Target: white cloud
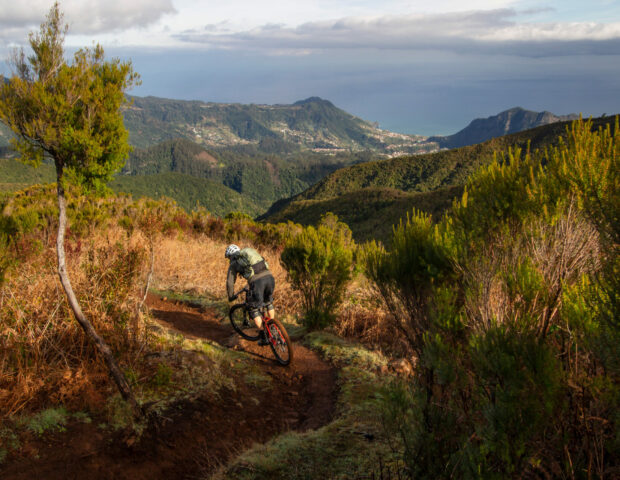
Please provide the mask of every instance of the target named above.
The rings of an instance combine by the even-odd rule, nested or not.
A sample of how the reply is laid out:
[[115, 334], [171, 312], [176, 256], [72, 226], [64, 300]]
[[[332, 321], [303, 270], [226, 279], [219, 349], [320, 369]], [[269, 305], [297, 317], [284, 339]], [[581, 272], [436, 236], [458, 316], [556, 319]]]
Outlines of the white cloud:
[[[161, 19], [163, 15], [172, 13], [176, 11], [171, 0], [65, 0], [59, 5], [70, 28], [70, 34], [92, 34], [108, 32], [117, 32], [132, 28], [149, 26]], [[37, 29], [49, 11], [52, 4], [52, 0], [0, 0], [0, 38], [8, 42], [24, 43], [28, 32]]]
[[599, 46], [606, 50], [610, 41], [616, 44], [620, 39], [620, 22], [603, 24], [594, 22], [518, 23], [519, 13], [512, 9], [497, 9], [493, 10], [446, 13], [441, 14], [359, 17], [348, 17], [335, 20], [310, 22], [294, 27], [270, 24], [244, 31], [230, 32], [213, 24], [198, 30], [190, 30], [177, 35], [178, 40], [211, 48], [260, 50], [275, 53], [337, 49], [365, 49], [474, 51], [492, 53], [507, 53], [531, 56], [561, 54], [561, 50], [566, 43], [579, 43], [581, 49], [587, 44], [594, 52]]
[[[574, 0], [467, 0], [381, 0], [307, 0], [300, 2], [285, 0], [147, 0], [63, 0], [61, 7], [70, 26], [67, 44], [73, 46], [87, 45], [95, 41], [105, 46], [128, 46], [182, 48], [238, 49], [259, 51], [270, 54], [304, 54], [319, 50], [342, 49], [446, 50], [460, 52], [465, 50], [543, 55], [561, 50], [569, 42], [588, 43], [592, 52], [620, 38], [620, 18], [616, 15], [608, 15], [609, 20], [585, 22], [587, 8]], [[0, 0], [0, 11], [7, 13], [0, 16], [0, 47], [25, 43], [28, 32], [36, 29], [49, 9], [52, 0]], [[562, 11], [584, 11], [580, 21], [569, 20], [559, 15]], [[542, 49], [531, 50], [531, 44], [545, 44]], [[601, 7], [607, 0], [591, 0]]]

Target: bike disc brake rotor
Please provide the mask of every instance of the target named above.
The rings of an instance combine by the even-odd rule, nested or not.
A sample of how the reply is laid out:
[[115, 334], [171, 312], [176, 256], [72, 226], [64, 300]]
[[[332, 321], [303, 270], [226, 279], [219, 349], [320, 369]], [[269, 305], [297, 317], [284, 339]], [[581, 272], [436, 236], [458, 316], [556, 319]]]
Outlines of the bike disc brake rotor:
[[276, 326], [272, 324], [269, 327], [270, 332], [272, 337], [272, 342], [277, 345], [282, 343], [282, 341], [278, 330]]

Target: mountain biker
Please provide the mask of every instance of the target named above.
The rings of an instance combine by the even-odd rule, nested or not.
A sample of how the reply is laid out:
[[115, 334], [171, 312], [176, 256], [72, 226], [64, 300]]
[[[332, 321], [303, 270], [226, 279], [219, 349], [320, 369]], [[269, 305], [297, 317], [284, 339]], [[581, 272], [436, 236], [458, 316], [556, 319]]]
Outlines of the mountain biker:
[[262, 317], [260, 309], [265, 304], [270, 318], [275, 318], [275, 312], [273, 304], [273, 294], [275, 287], [275, 280], [269, 269], [266, 260], [254, 249], [249, 247], [241, 249], [236, 245], [232, 244], [226, 248], [225, 257], [230, 260], [226, 283], [227, 293], [229, 301], [235, 300], [234, 285], [238, 274], [247, 280], [249, 289], [246, 300], [250, 314], [258, 329], [260, 337], [258, 343], [260, 345], [267, 345], [268, 341], [264, 330]]

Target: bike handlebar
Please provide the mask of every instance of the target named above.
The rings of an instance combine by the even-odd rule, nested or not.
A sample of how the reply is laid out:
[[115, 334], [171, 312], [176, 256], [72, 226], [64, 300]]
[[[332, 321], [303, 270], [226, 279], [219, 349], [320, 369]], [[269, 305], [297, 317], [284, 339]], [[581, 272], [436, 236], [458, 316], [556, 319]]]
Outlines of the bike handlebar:
[[247, 286], [245, 287], [234, 294], [233, 297], [234, 298], [236, 299], [240, 294], [244, 292], [247, 293], [249, 292], [249, 288]]

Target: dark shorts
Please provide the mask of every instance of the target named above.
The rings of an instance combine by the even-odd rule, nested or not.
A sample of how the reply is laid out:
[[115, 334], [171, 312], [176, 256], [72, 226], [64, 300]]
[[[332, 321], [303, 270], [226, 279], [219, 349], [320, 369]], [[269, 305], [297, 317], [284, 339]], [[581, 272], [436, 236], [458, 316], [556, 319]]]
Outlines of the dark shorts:
[[275, 278], [270, 274], [249, 283], [249, 291], [246, 300], [247, 305], [251, 310], [258, 309], [273, 302], [273, 295], [275, 287]]

